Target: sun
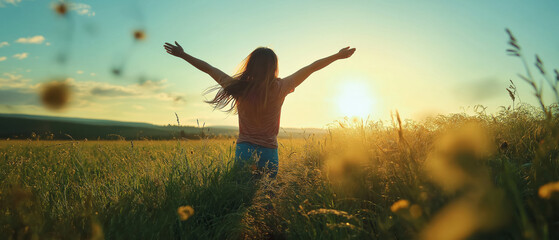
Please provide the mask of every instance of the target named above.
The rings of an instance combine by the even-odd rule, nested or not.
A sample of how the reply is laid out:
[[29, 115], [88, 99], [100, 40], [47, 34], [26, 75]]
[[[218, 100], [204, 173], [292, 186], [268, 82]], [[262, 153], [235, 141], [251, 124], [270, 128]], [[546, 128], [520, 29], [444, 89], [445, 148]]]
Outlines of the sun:
[[357, 117], [365, 119], [371, 114], [375, 111], [375, 103], [372, 92], [369, 85], [367, 83], [359, 81], [350, 81], [343, 83], [340, 87], [339, 94], [336, 100], [338, 106], [338, 110], [343, 116], [352, 117]]

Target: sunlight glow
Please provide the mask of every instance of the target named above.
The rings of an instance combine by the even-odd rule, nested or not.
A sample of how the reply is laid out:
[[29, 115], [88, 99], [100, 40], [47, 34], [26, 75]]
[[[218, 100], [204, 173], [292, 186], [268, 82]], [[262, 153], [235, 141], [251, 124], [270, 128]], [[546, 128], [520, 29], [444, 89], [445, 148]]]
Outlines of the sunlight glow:
[[336, 100], [338, 106], [338, 110], [343, 116], [352, 117], [358, 117], [366, 119], [368, 115], [375, 111], [375, 102], [373, 98], [371, 90], [367, 83], [359, 81], [352, 81], [348, 82], [345, 82], [340, 88], [339, 94]]

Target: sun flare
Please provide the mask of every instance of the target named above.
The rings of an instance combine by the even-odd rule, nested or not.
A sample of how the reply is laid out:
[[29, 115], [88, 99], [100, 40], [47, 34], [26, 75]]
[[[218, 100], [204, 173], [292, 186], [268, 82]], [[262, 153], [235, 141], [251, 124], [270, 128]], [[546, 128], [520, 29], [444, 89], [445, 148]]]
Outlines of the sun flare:
[[345, 82], [340, 88], [339, 94], [337, 100], [338, 110], [343, 116], [352, 117], [356, 117], [365, 118], [373, 112], [375, 107], [375, 103], [370, 87], [367, 83], [355, 81], [350, 82]]

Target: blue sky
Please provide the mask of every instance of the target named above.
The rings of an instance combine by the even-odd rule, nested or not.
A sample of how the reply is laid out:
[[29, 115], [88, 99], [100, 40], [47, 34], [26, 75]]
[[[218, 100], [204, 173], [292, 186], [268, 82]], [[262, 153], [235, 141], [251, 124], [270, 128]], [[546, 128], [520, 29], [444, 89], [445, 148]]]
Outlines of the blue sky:
[[[140, 1], [80, 1], [68, 2], [71, 11], [64, 17], [57, 15], [52, 7], [56, 1], [0, 0], [0, 112], [35, 114], [171, 124], [175, 123], [174, 112], [178, 114], [183, 124], [194, 125], [197, 119], [210, 125], [236, 125], [237, 117], [213, 110], [204, 101], [203, 91], [214, 84], [212, 79], [178, 59], [166, 54], [162, 47], [164, 42], [178, 41], [187, 52], [233, 75], [238, 64], [256, 47], [267, 46], [275, 50], [279, 58], [280, 77], [286, 76], [317, 59], [327, 56], [346, 46], [356, 47], [357, 51], [351, 59], [338, 62], [314, 74], [286, 99], [282, 115], [282, 127], [323, 127], [346, 114], [369, 115], [375, 119], [387, 119], [391, 110], [398, 110], [406, 118], [419, 119], [441, 113], [461, 112], [481, 103], [491, 111], [512, 104], [505, 90], [511, 79], [517, 83], [522, 101], [534, 103], [530, 88], [515, 75], [524, 71], [520, 60], [506, 55], [507, 43], [506, 27], [510, 28], [518, 39], [530, 63], [537, 52], [549, 69], [559, 67], [559, 1], [445, 1], [441, 0], [419, 1]], [[72, 87], [73, 93], [69, 106], [60, 111], [51, 111], [42, 106], [37, 95], [41, 85], [54, 79], [66, 80]], [[131, 36], [134, 30], [143, 30], [147, 38], [138, 42]], [[122, 70], [120, 77], [111, 73], [114, 67]], [[58, 61], [59, 56], [65, 56], [66, 62]]]

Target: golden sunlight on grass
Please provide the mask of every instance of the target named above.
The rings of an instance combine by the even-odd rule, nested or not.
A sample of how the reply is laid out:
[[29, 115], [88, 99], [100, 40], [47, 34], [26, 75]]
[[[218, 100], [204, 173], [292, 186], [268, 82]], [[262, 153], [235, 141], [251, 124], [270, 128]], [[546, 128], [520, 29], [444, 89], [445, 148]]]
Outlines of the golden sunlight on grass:
[[352, 117], [358, 117], [366, 119], [368, 115], [375, 111], [376, 103], [374, 96], [371, 95], [370, 87], [365, 82], [359, 81], [347, 81], [340, 86], [339, 93], [336, 99], [336, 102], [338, 106], [338, 111], [345, 116]]

